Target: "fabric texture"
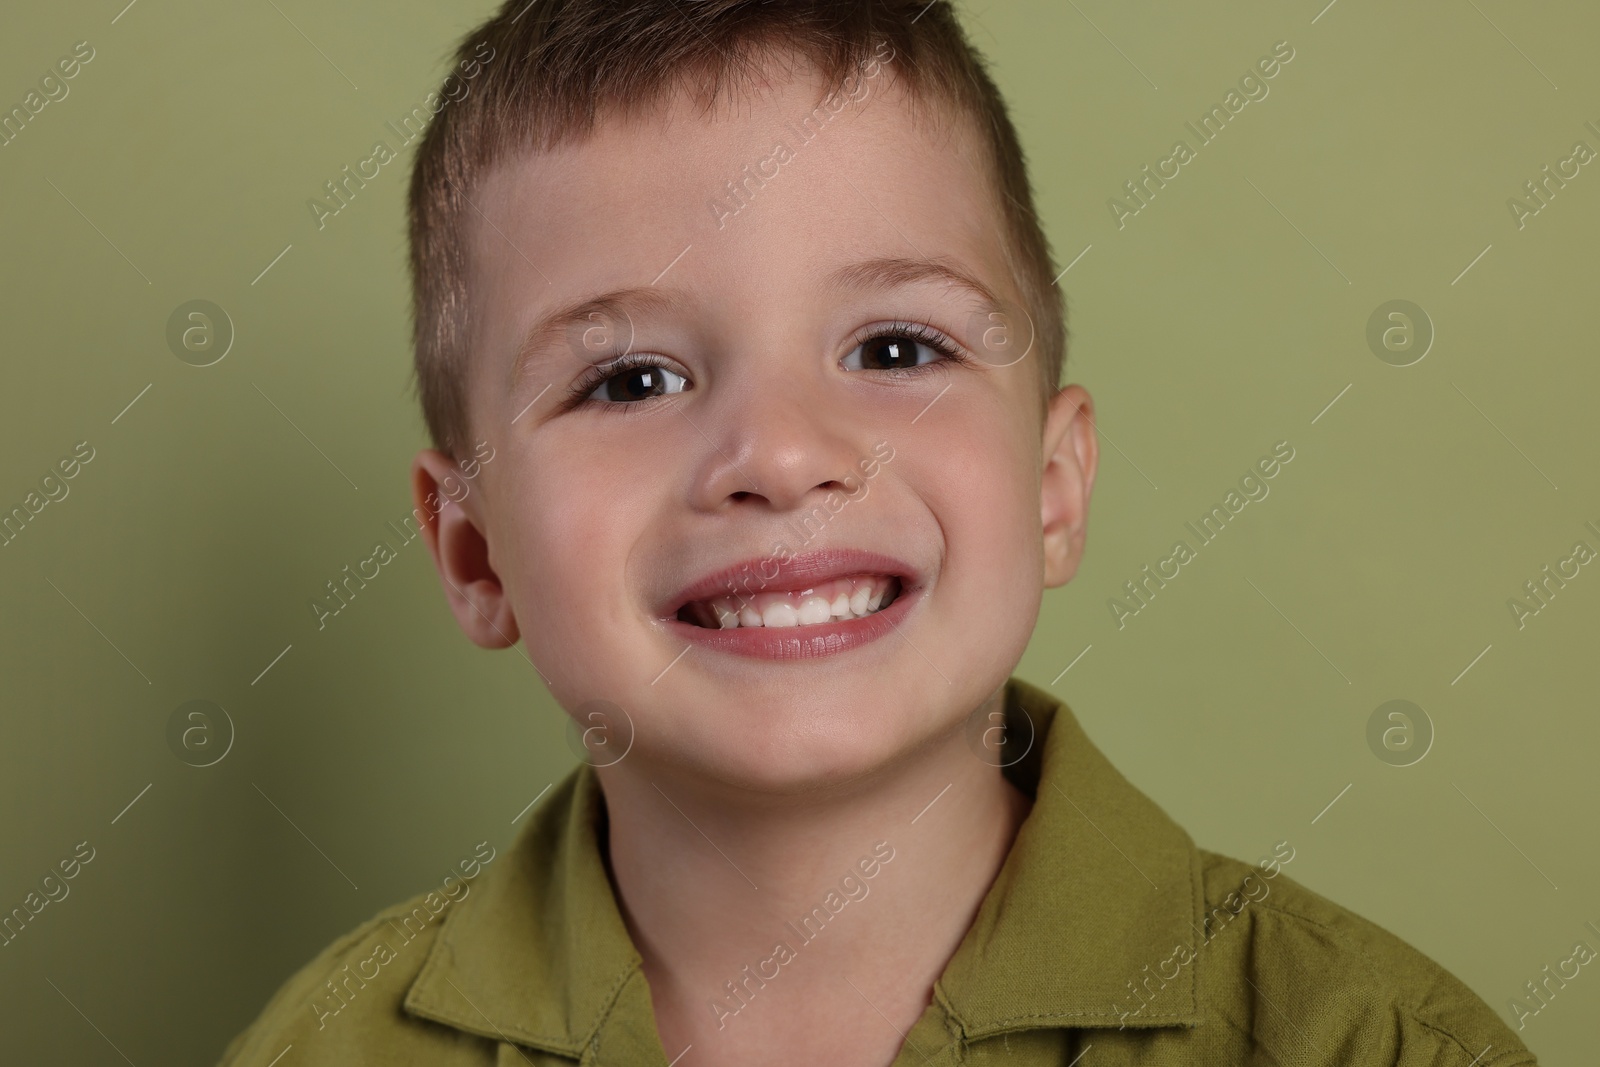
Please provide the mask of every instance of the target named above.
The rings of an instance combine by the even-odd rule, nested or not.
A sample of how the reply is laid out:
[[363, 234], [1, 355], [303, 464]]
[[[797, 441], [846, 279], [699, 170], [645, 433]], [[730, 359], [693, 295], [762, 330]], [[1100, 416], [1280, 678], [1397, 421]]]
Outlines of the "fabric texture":
[[[966, 1064], [1067, 1065], [1122, 1065], [1358, 1064], [1403, 1067], [1499, 1067], [1536, 1062], [1513, 1032], [1471, 989], [1401, 939], [1294, 882], [1282, 869], [1293, 861], [1294, 842], [1280, 842], [1255, 866], [1196, 848], [1186, 832], [1120, 774], [1085, 735], [1069, 708], [1047, 693], [1014, 677], [1006, 684], [1004, 773], [1035, 802], [996, 879], [893, 1067]], [[619, 912], [600, 852], [605, 800], [591, 767], [579, 766], [551, 792], [511, 847], [452, 901], [432, 892], [388, 909], [329, 947], [292, 977], [224, 1054], [220, 1067], [265, 1067], [291, 1047], [279, 1067], [350, 1064], [480, 1067], [495, 1064], [667, 1067], [640, 959]]]

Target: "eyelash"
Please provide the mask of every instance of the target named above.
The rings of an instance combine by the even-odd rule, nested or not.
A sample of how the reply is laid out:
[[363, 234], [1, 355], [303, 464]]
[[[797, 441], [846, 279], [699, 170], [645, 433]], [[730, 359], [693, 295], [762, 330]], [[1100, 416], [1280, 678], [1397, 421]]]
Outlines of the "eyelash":
[[[563, 406], [563, 412], [589, 403], [590, 394], [606, 381], [622, 373], [644, 367], [659, 367], [671, 370], [671, 362], [664, 357], [648, 353], [629, 353], [587, 371], [572, 388]], [[604, 401], [593, 401], [600, 407], [631, 409], [644, 406], [644, 401], [624, 404]]]
[[923, 372], [938, 367], [943, 360], [964, 365], [973, 363], [973, 359], [942, 332], [928, 323], [908, 320], [894, 322], [866, 329], [858, 333], [855, 338], [856, 345], [861, 346], [885, 337], [906, 337], [925, 345], [939, 354], [942, 360], [909, 368], [901, 368], [883, 372], [903, 375]]
[[[918, 321], [897, 321], [865, 329], [854, 336], [855, 345], [859, 347], [886, 337], [904, 337], [926, 346], [940, 355], [940, 360], [912, 367], [893, 369], [880, 372], [898, 375], [918, 374], [936, 368], [945, 361], [961, 365], [970, 365], [974, 361], [956, 343], [930, 324]], [[562, 407], [563, 411], [585, 405], [594, 391], [608, 380], [622, 373], [645, 367], [660, 367], [671, 370], [670, 361], [664, 357], [648, 353], [629, 353], [594, 368], [584, 374], [571, 390]], [[644, 402], [622, 404], [603, 401], [594, 401], [601, 407], [629, 409], [642, 407]]]

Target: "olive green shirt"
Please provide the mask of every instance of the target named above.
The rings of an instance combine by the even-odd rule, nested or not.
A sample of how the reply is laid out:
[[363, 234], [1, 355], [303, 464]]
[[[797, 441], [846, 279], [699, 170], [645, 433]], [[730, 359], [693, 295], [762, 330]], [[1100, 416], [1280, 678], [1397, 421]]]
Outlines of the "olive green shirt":
[[[1290, 880], [1294, 841], [1277, 842], [1257, 866], [1198, 849], [1183, 830], [1109, 764], [1065, 705], [1014, 677], [1006, 687], [1005, 774], [1036, 801], [973, 923], [940, 978], [893, 1067], [942, 1065], [1321, 1064], [1487, 1067], [1535, 1062], [1508, 1026], [1462, 983], [1402, 940]], [[641, 961], [620, 915], [603, 863], [604, 798], [592, 769], [581, 765], [553, 791], [509, 851], [485, 864], [476, 878], [393, 907], [332, 945], [288, 981], [222, 1058], [226, 1067], [334, 1065], [667, 1065]]]

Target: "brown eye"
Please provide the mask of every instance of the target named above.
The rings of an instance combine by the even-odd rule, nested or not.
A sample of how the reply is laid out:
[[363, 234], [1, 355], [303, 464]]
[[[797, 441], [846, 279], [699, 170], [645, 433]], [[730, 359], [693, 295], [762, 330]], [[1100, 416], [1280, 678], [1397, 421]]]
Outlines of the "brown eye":
[[625, 367], [605, 379], [589, 395], [588, 399], [619, 403], [630, 403], [683, 391], [689, 385], [686, 378], [664, 367], [649, 364]]
[[910, 338], [894, 336], [875, 338], [863, 346], [862, 362], [864, 367], [875, 369], [892, 369], [917, 365], [919, 343]]
[[848, 370], [864, 370], [883, 371], [906, 370], [938, 362], [957, 359], [950, 343], [929, 331], [898, 326], [863, 339], [855, 350], [845, 357], [841, 365]]

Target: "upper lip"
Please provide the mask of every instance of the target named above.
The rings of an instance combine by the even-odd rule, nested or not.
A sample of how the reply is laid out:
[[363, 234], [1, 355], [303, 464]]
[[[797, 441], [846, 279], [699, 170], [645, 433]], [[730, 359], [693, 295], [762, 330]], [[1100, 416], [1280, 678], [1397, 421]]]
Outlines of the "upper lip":
[[687, 604], [726, 595], [801, 591], [832, 579], [861, 574], [881, 574], [901, 578], [903, 586], [909, 587], [916, 578], [916, 570], [904, 561], [884, 554], [849, 548], [833, 548], [794, 555], [783, 561], [772, 555], [747, 559], [700, 577], [670, 597], [664, 606], [663, 618], [672, 618]]

